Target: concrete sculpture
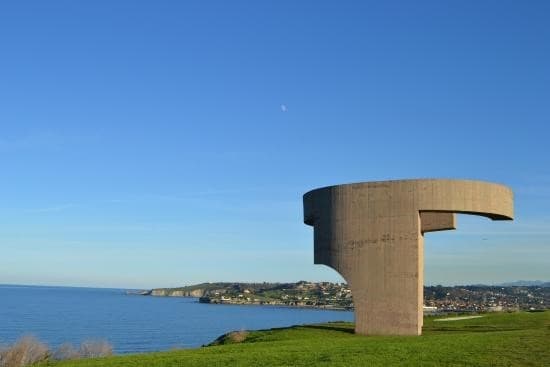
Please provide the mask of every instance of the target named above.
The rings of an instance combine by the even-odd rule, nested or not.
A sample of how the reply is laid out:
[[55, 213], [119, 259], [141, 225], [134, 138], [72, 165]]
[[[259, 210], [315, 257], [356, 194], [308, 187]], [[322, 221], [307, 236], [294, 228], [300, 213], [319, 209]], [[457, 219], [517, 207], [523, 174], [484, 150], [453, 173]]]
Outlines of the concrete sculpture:
[[354, 300], [356, 333], [370, 335], [421, 335], [423, 320], [423, 237], [425, 232], [456, 229], [455, 213], [480, 215], [495, 220], [513, 220], [513, 193], [507, 186], [479, 181], [436, 179], [421, 179], [358, 183], [332, 186], [312, 190], [304, 195], [304, 222], [314, 227], [314, 262], [332, 267], [344, 277], [350, 286]]

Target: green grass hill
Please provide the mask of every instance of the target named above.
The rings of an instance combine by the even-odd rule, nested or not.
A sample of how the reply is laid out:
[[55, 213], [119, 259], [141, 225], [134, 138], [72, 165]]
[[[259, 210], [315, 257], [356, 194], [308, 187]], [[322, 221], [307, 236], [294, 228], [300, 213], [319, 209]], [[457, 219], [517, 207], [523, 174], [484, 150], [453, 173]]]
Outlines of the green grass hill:
[[451, 321], [434, 321], [443, 317], [426, 317], [423, 335], [419, 337], [360, 336], [353, 333], [353, 323], [333, 323], [314, 325], [305, 325], [278, 329], [229, 333], [208, 346], [196, 349], [111, 357], [99, 359], [52, 362], [41, 365], [60, 367], [88, 367], [105, 366], [109, 367], [198, 366], [388, 366], [396, 365], [411, 366], [550, 366], [550, 311], [542, 312], [529, 312], [484, 314], [479, 318]]

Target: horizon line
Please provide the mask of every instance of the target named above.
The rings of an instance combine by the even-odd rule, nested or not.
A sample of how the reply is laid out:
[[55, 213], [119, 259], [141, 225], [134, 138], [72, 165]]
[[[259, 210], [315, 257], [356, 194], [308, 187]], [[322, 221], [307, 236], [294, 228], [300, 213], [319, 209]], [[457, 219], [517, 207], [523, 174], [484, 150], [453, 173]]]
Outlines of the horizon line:
[[[218, 283], [237, 284], [256, 284], [269, 283], [273, 284], [296, 283], [300, 282], [319, 283], [346, 284], [348, 282], [317, 281], [299, 280], [297, 281], [248, 281], [228, 281], [200, 282], [186, 285], [155, 287], [145, 287], [141, 288], [129, 287], [101, 286], [79, 285], [67, 285], [45, 284], [20, 284], [0, 283], [0, 287], [31, 287], [54, 288], [76, 288], [122, 290], [140, 290], [163, 289], [169, 289], [187, 287], [203, 284], [214, 284]], [[538, 279], [534, 280], [530, 280], [520, 279], [521, 280], [504, 281], [497, 283], [487, 283], [479, 282], [466, 284], [464, 283], [449, 284], [435, 283], [425, 283], [423, 287], [439, 286], [448, 287], [471, 286], [514, 286], [512, 285], [504, 285], [510, 283], [530, 282], [537, 283], [550, 283], [550, 280], [542, 280]]]

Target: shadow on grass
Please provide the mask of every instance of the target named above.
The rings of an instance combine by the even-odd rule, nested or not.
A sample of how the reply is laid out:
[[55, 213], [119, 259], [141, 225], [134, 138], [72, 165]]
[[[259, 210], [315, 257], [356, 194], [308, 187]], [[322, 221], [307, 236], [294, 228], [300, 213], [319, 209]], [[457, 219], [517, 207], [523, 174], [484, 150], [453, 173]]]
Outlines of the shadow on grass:
[[353, 328], [349, 327], [340, 326], [332, 325], [302, 325], [301, 328], [316, 329], [325, 330], [343, 332], [353, 334], [355, 333]]
[[433, 327], [435, 326], [430, 326], [423, 328], [423, 331], [433, 333], [471, 333], [475, 333], [479, 332], [484, 333], [496, 332], [513, 331], [522, 330], [522, 328], [512, 326], [492, 325], [464, 325], [459, 327], [445, 326], [441, 326]]

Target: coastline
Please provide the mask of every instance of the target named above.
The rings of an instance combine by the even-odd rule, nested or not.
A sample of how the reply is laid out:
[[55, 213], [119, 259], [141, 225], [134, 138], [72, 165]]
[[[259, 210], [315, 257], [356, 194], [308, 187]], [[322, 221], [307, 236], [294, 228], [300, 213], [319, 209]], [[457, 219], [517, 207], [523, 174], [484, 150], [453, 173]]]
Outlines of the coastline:
[[[202, 302], [198, 301], [199, 303], [224, 306], [253, 306], [262, 307], [281, 308], [304, 309], [326, 310], [329, 311], [353, 311], [355, 308], [336, 307], [332, 307], [309, 305], [297, 305], [275, 304], [270, 304], [248, 303], [242, 303], [210, 302]], [[193, 297], [186, 297], [189, 298], [195, 298]]]
[[158, 288], [131, 292], [134, 294], [156, 296], [181, 297], [191, 297], [198, 298], [200, 303], [221, 304], [252, 305], [305, 309], [342, 310], [353, 310], [351, 291], [347, 285], [343, 283], [297, 281], [293, 283], [270, 283], [266, 282], [258, 283], [227, 282], [205, 283], [174, 288]]
[[126, 291], [125, 295], [138, 296], [163, 297], [180, 298], [193, 298], [197, 300], [197, 303], [217, 305], [236, 306], [256, 306], [278, 308], [312, 309], [334, 311], [352, 311], [355, 309], [352, 307], [342, 307], [326, 305], [294, 305], [274, 303], [267, 303], [229, 302], [225, 301], [221, 302], [205, 302], [201, 301], [202, 297], [179, 295], [158, 295], [152, 294], [151, 290], [145, 291]]

